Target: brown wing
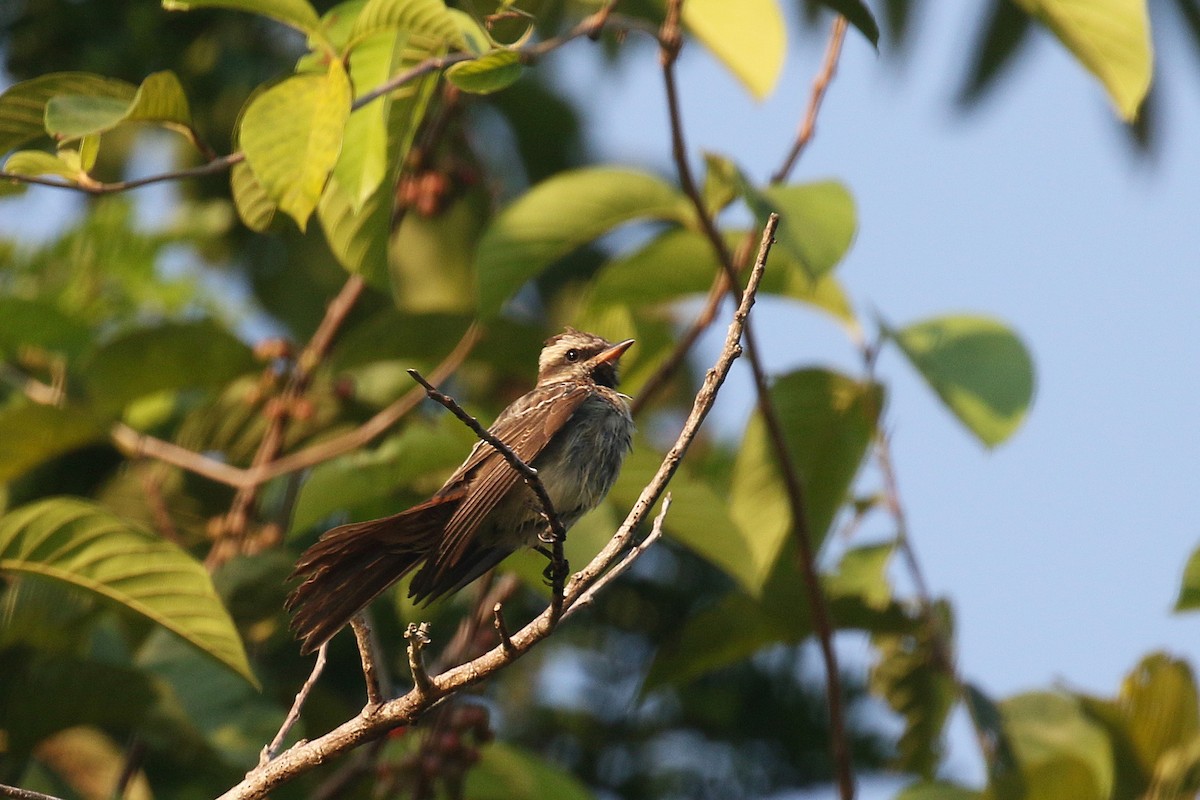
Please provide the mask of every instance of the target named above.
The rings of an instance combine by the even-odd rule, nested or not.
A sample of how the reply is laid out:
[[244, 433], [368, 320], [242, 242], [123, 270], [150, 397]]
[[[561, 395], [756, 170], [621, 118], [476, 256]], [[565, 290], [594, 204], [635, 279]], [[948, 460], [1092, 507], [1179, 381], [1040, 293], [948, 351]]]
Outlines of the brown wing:
[[[470, 483], [466, 495], [447, 524], [435, 558], [435, 570], [439, 575], [459, 559], [484, 519], [521, 478], [518, 472], [509, 465], [501, 454], [485, 442], [480, 442], [464, 464], [447, 483], [448, 488], [464, 480]], [[488, 431], [509, 446], [524, 463], [532, 462], [589, 395], [589, 388], [575, 383], [564, 383], [531, 392], [508, 406]]]

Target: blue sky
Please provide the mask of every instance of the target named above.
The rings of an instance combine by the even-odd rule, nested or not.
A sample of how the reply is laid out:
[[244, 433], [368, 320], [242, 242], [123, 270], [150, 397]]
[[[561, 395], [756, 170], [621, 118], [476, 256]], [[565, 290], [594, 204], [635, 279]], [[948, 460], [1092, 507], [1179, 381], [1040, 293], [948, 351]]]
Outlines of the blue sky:
[[[992, 96], [968, 114], [952, 103], [977, 26], [976, 4], [926, 4], [905, 62], [879, 56], [852, 30], [811, 146], [793, 176], [800, 181], [836, 177], [848, 185], [858, 201], [860, 230], [839, 274], [861, 310], [901, 324], [944, 313], [979, 312], [1007, 320], [1034, 354], [1038, 375], [1035, 403], [1024, 427], [1007, 443], [989, 452], [968, 436], [893, 350], [881, 360], [881, 372], [892, 388], [889, 416], [900, 483], [917, 549], [933, 589], [956, 604], [961, 670], [995, 697], [1057, 684], [1108, 695], [1143, 654], [1162, 648], [1200, 664], [1200, 616], [1170, 614], [1185, 558], [1200, 542], [1200, 495], [1197, 488], [1200, 298], [1200, 147], [1200, 66], [1175, 17], [1161, 14], [1156, 31], [1162, 88], [1162, 147], [1150, 161], [1134, 157], [1098, 84], [1047, 35], [1039, 34]], [[691, 45], [680, 62], [684, 117], [692, 153], [707, 149], [731, 155], [761, 181], [775, 168], [793, 135], [824, 46], [823, 40], [792, 31], [785, 77], [767, 102], [756, 105], [708, 54]], [[620, 86], [603, 85], [590, 58], [571, 55], [568, 84], [590, 96], [597, 143], [610, 159], [669, 172], [669, 140], [653, 52], [647, 47], [624, 67]], [[781, 304], [764, 308], [758, 322], [772, 342], [774, 370], [815, 362], [858, 370], [856, 354], [833, 324]], [[745, 374], [719, 402], [717, 424], [736, 432], [750, 410], [751, 394]], [[977, 776], [976, 758], [961, 731], [953, 737], [951, 772]], [[849, 661], [867, 656], [851, 645]], [[869, 533], [886, 533], [882, 520]]]

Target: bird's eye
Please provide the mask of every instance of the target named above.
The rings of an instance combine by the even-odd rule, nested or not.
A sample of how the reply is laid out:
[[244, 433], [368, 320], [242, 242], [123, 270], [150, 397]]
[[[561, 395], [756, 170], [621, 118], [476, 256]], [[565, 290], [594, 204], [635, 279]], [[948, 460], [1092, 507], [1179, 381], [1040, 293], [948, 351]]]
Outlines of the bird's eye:
[[578, 361], [580, 354], [577, 349], [571, 348], [573, 349], [568, 350], [565, 356], [567, 361], [571, 363]]

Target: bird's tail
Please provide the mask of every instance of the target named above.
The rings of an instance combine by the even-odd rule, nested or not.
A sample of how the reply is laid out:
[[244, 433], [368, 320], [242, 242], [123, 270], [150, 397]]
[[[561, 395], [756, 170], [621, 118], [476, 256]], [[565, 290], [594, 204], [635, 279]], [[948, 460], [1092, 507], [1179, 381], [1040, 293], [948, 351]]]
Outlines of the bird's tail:
[[301, 652], [305, 654], [315, 651], [388, 587], [408, 573], [431, 553], [457, 503], [436, 498], [396, 515], [376, 520], [348, 524], [329, 530], [300, 557], [290, 579], [303, 578], [303, 582], [292, 591], [285, 604], [293, 615], [291, 627], [302, 643]]

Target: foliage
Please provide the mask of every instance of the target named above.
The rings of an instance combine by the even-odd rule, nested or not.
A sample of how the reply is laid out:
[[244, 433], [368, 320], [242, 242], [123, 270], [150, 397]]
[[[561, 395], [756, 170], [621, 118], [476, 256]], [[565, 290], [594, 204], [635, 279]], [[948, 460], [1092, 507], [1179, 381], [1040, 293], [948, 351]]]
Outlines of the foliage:
[[[467, 351], [449, 386], [485, 420], [527, 386], [541, 338], [567, 323], [639, 343], [626, 362], [625, 391], [638, 398], [641, 435], [609, 500], [572, 530], [567, 555], [578, 565], [599, 550], [661, 460], [662, 440], [688, 406], [697, 381], [672, 355], [697, 295], [722, 292], [723, 268], [744, 272], [757, 232], [729, 220], [781, 218], [762, 292], [834, 320], [863, 358], [859, 371], [806, 366], [769, 377], [760, 407], [736, 441], [704, 439], [675, 475], [664, 541], [550, 640], [483, 688], [483, 704], [455, 699], [362, 752], [368, 768], [348, 776], [331, 764], [277, 790], [280, 796], [367, 796], [370, 782], [415, 796], [526, 797], [721, 797], [763, 795], [831, 780], [827, 696], [801, 667], [824, 616], [803, 591], [796, 531], [805, 531], [826, 569], [819, 580], [835, 632], [869, 636], [876, 663], [867, 681], [849, 679], [850, 748], [861, 771], [891, 767], [916, 778], [902, 798], [1184, 797], [1200, 789], [1200, 711], [1191, 667], [1162, 653], [1145, 657], [1112, 699], [1058, 689], [992, 700], [955, 669], [950, 604], [893, 589], [894, 554], [911, 550], [898, 500], [886, 485], [887, 378], [874, 370], [879, 349], [894, 345], [952, 415], [988, 448], [1009, 440], [1029, 412], [1035, 382], [1032, 358], [1014, 330], [985, 314], [945, 315], [897, 326], [858, 314], [837, 270], [859, 226], [852, 190], [838, 181], [764, 183], [736, 167], [737, 153], [707, 155], [702, 181], [588, 158], [581, 111], [558, 93], [543, 51], [600, 40], [619, 59], [625, 37], [671, 22], [671, 3], [623, 2], [621, 18], [584, 18], [597, 4], [354, 0], [318, 7], [305, 0], [174, 0], [105, 17], [102, 2], [27, 1], [1, 34], [15, 83], [0, 95], [0, 145], [7, 192], [40, 181], [99, 195], [48, 243], [0, 242], [0, 619], [0, 779], [63, 794], [93, 796], [62, 753], [87, 753], [101, 775], [132, 774], [131, 792], [213, 797], [255, 765], [308, 671], [287, 631], [283, 585], [298, 551], [332, 523], [387, 514], [429, 495], [471, 446], [472, 436], [453, 421], [418, 408], [366, 447], [335, 449], [411, 388], [406, 369], [430, 370], [458, 348]], [[1148, 89], [1153, 52], [1142, 1], [1022, 2], [996, 7], [968, 75], [969, 96], [983, 92], [1033, 24], [1042, 24], [1097, 78], [1122, 120], [1133, 120]], [[681, 6], [685, 38], [706, 47], [754, 97], [770, 95], [789, 54], [783, 6], [777, 0], [689, 0]], [[492, 629], [464, 624], [457, 645], [450, 635], [482, 589], [419, 610], [391, 591], [373, 609], [389, 655], [383, 671], [407, 683], [400, 631], [407, 621], [433, 621], [434, 660], [462, 661], [496, 643]], [[357, 655], [345, 634], [331, 642], [330, 667], [303, 708], [300, 736], [312, 738], [356, 714], [363, 701]], [[154, 228], [125, 191], [130, 154], [164, 152], [181, 166], [171, 217]], [[947, 717], [961, 704], [974, 723], [990, 773], [983, 789], [937, 780]], [[806, 8], [843, 13], [858, 34], [884, 48], [904, 34], [909, 1], [886, 2], [882, 26], [860, 0], [812, 0]], [[539, 557], [521, 553], [508, 563], [525, 583], [505, 607], [512, 620], [536, 614], [545, 593]], [[894, 535], [845, 547], [830, 541], [869, 514], [887, 519]], [[905, 725], [895, 743], [865, 720], [871, 696], [888, 704]], [[254, 470], [316, 453], [303, 467], [251, 481]], [[1200, 586], [1193, 562], [1178, 607], [1195, 608]], [[324, 307], [340, 285], [354, 308]], [[297, 346], [328, 324], [337, 336]], [[125, 25], [133, 35], [104, 37], [109, 25]]]

